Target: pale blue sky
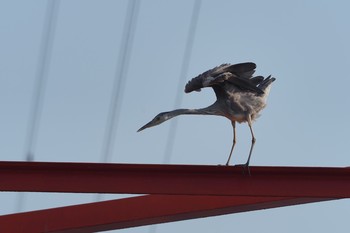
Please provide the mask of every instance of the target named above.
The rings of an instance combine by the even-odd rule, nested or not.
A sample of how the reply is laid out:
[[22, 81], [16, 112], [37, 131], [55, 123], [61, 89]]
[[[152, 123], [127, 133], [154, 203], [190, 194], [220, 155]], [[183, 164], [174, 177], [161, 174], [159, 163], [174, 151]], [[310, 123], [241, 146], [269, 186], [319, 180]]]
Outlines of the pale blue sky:
[[[347, 70], [350, 65], [349, 1], [216, 1], [202, 0], [193, 50], [186, 81], [204, 71], [222, 63], [237, 63], [251, 60], [258, 65], [256, 74], [265, 76], [271, 74], [278, 79], [273, 84], [268, 105], [254, 126], [257, 141], [251, 164], [258, 166], [349, 166], [348, 130], [350, 129], [349, 92], [350, 83]], [[49, 67], [37, 142], [35, 146], [35, 160], [42, 161], [100, 162], [107, 118], [127, 7], [127, 1], [75, 1], [61, 0], [59, 7], [51, 60]], [[160, 112], [173, 109], [190, 20], [194, 1], [181, 1], [141, 0], [127, 77], [123, 90], [124, 95], [113, 150], [113, 162], [132, 163], [162, 163], [170, 122], [137, 134], [137, 129]], [[0, 160], [24, 160], [26, 139], [47, 1], [20, 1], [0, 0]], [[159, 225], [156, 232], [288, 232], [331, 232], [347, 229], [350, 204], [349, 200], [342, 200], [193, 220]], [[217, 117], [184, 116], [179, 118], [171, 164], [225, 164], [232, 140], [232, 130], [229, 120]], [[25, 196], [24, 211], [95, 201], [95, 195], [30, 193]], [[238, 142], [232, 159], [233, 163], [242, 163], [246, 160], [250, 143], [250, 133], [247, 124], [240, 124], [237, 129]], [[191, 108], [207, 106], [213, 102], [215, 97], [213, 91], [209, 89], [199, 93], [183, 94], [181, 107]], [[14, 193], [0, 193], [0, 214], [15, 213], [18, 195]], [[149, 232], [149, 227], [139, 227], [118, 232]]]

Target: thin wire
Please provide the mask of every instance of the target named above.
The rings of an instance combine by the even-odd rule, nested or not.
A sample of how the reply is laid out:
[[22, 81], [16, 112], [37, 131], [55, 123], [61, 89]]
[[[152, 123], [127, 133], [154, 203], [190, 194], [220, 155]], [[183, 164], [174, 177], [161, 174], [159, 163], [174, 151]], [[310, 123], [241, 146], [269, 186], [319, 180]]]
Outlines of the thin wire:
[[[197, 27], [200, 10], [201, 4], [201, 0], [195, 0], [190, 23], [186, 45], [184, 53], [179, 80], [176, 95], [174, 106], [174, 109], [179, 108], [182, 102], [183, 91], [183, 87], [187, 77], [189, 64], [191, 58], [193, 47], [195, 35]], [[177, 128], [178, 121], [179, 120], [175, 119], [170, 123], [170, 127], [166, 145], [165, 150], [164, 156], [163, 163], [170, 163], [173, 151], [173, 149]]]
[[[52, 50], [57, 19], [58, 14], [58, 10], [60, 1], [59, 0], [55, 1], [47, 1], [46, 15], [44, 21], [43, 31], [42, 36], [42, 40], [40, 46], [37, 71], [36, 78], [34, 86], [32, 106], [31, 109], [25, 146], [25, 161], [35, 161], [35, 156], [34, 151], [36, 145], [42, 110], [46, 85], [48, 74], [49, 67], [52, 55]], [[25, 202], [24, 197], [24, 193], [20, 193], [18, 197], [16, 208], [17, 212], [21, 211]]]
[[112, 96], [106, 127], [106, 132], [103, 149], [102, 156], [102, 162], [106, 162], [111, 161], [112, 157], [112, 153], [114, 145], [114, 140], [117, 129], [120, 116], [120, 111], [122, 103], [123, 97], [124, 87], [126, 80], [127, 76], [127, 72], [130, 60], [130, 56], [132, 47], [138, 14], [140, 2], [139, 0], [133, 0], [129, 2], [126, 17], [124, 28], [123, 36], [120, 47], [119, 59], [118, 60], [115, 78], [113, 87]]
[[[108, 162], [112, 160], [112, 154], [114, 146], [115, 136], [118, 126], [120, 115], [120, 111], [123, 100], [123, 96], [125, 83], [127, 78], [127, 71], [129, 66], [131, 51], [134, 39], [134, 37], [138, 15], [140, 0], [131, 0], [128, 5], [122, 40], [120, 46], [120, 51], [116, 71], [113, 88], [110, 106], [107, 121], [106, 128], [106, 132], [105, 136], [101, 161], [104, 162]], [[102, 197], [99, 193], [96, 197], [96, 201], [100, 201]]]
[[33, 99], [30, 117], [28, 132], [26, 142], [26, 156], [27, 160], [33, 161], [35, 158], [34, 152], [34, 148], [36, 144], [43, 103], [44, 95], [47, 79], [53, 44], [55, 30], [57, 18], [58, 13], [59, 1], [47, 1], [47, 5], [46, 14], [44, 22], [44, 27], [42, 37], [42, 42], [40, 48], [38, 66], [36, 78], [33, 95]]
[[[191, 58], [193, 47], [195, 34], [197, 29], [198, 21], [200, 10], [201, 4], [201, 0], [195, 0], [193, 8], [192, 15], [189, 28], [187, 40], [184, 53], [180, 74], [174, 106], [175, 109], [180, 107], [182, 100], [182, 95], [183, 85], [187, 76], [189, 64]], [[177, 128], [177, 119], [173, 119], [171, 122], [164, 155], [163, 163], [170, 163], [173, 151], [173, 149]], [[149, 228], [149, 233], [156, 233], [157, 229], [157, 225], [151, 225]]]

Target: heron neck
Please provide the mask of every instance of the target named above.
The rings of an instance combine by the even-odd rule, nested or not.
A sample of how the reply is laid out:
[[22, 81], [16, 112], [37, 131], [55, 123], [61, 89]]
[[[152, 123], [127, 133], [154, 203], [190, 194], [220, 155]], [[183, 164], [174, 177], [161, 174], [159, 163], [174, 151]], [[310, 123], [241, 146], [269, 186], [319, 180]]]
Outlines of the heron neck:
[[219, 111], [218, 113], [216, 110], [216, 104], [214, 104], [205, 108], [195, 109], [178, 109], [174, 110], [171, 112], [173, 116], [174, 117], [180, 115], [221, 115]]
[[207, 112], [203, 111], [200, 109], [176, 109], [171, 112], [174, 117], [176, 116], [183, 115], [208, 115]]

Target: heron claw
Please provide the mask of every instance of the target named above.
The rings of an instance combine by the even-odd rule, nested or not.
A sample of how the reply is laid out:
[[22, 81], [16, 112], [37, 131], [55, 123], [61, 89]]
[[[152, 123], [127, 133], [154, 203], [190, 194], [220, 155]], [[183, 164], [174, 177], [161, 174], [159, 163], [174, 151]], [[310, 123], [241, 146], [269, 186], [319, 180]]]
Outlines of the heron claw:
[[243, 169], [242, 170], [242, 174], [245, 175], [246, 175], [246, 171], [248, 175], [251, 176], [250, 167], [249, 169], [249, 164], [247, 163], [244, 164], [239, 164], [240, 167], [241, 165]]
[[251, 176], [250, 168], [248, 163], [247, 162], [244, 166], [244, 171], [246, 169], [248, 171], [248, 175]]

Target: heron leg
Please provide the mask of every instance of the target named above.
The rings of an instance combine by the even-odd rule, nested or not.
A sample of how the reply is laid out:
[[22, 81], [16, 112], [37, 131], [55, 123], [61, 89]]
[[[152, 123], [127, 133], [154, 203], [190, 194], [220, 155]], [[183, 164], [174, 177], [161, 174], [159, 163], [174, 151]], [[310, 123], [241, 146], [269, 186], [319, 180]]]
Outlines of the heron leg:
[[248, 170], [249, 176], [250, 174], [249, 165], [252, 153], [256, 140], [256, 138], [255, 138], [252, 126], [252, 123], [250, 115], [248, 117], [248, 123], [250, 130], [252, 138], [252, 141], [249, 153], [248, 159], [245, 165], [245, 166]]
[[233, 141], [230, 153], [227, 161], [226, 166], [228, 166], [231, 158], [234, 147], [236, 143], [236, 123], [235, 121], [231, 121], [231, 122], [233, 129]]

